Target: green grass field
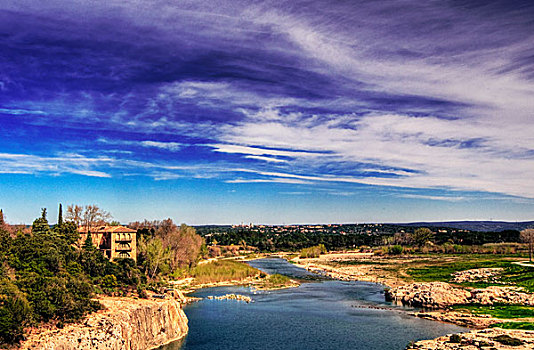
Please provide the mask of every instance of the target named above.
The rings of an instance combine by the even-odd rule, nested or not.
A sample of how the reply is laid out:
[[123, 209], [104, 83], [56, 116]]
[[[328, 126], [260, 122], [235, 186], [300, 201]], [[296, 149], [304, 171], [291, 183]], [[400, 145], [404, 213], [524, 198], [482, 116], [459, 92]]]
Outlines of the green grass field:
[[468, 305], [456, 305], [451, 308], [459, 311], [467, 311], [473, 314], [480, 315], [484, 314], [486, 315], [490, 315], [496, 318], [508, 319], [513, 318], [534, 318], [534, 307], [525, 306], [519, 305], [477, 305], [472, 304]]
[[437, 261], [429, 263], [426, 267], [415, 267], [407, 269], [407, 274], [412, 277], [415, 281], [424, 282], [439, 281], [450, 282], [454, 272], [480, 268], [505, 268], [499, 278], [502, 283], [472, 282], [461, 283], [464, 286], [482, 288], [491, 285], [508, 285], [522, 287], [527, 291], [534, 292], [534, 268], [530, 267], [524, 267], [512, 264], [509, 257], [500, 257], [491, 259], [486, 255], [459, 257], [457, 261], [451, 262]]
[[448, 263], [431, 263], [434, 265], [422, 268], [411, 268], [406, 272], [415, 279], [414, 280], [422, 282], [439, 281], [448, 282], [450, 281], [454, 272], [482, 268], [505, 268], [510, 266], [510, 261], [499, 258], [490, 260], [487, 256], [483, 256], [483, 259], [477, 258], [465, 258], [467, 259]]
[[237, 280], [242, 280], [248, 277], [258, 276], [261, 272], [245, 263], [228, 260], [220, 260], [196, 266], [191, 272], [192, 277], [194, 277], [198, 283], [208, 283]]
[[511, 329], [530, 330], [534, 330], [534, 323], [532, 322], [502, 322], [504, 323], [500, 323], [494, 324], [490, 327], [495, 328]]

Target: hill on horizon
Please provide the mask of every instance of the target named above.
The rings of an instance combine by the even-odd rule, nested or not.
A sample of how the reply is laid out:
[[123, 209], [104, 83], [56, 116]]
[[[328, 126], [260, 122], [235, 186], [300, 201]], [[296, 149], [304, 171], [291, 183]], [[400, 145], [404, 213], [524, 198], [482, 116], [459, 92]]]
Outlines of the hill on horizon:
[[473, 231], [486, 232], [494, 232], [508, 230], [516, 230], [520, 231], [529, 228], [534, 228], [534, 221], [513, 222], [499, 221], [448, 221], [444, 222], [417, 222], [400, 224], [398, 225], [411, 226], [444, 227], [462, 229]]

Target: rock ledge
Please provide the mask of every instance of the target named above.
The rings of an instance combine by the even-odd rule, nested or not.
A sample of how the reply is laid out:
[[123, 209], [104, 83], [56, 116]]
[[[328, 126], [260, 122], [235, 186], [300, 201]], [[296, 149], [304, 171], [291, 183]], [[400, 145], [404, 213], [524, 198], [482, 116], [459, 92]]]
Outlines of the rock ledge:
[[81, 323], [68, 325], [61, 329], [54, 329], [29, 335], [27, 340], [21, 344], [21, 349], [64, 350], [86, 349], [105, 350], [141, 350], [152, 349], [181, 338], [187, 334], [188, 329], [186, 316], [182, 309], [178, 300], [171, 298], [160, 300], [153, 300], [107, 297], [98, 300], [105, 306], [105, 310], [91, 314]]

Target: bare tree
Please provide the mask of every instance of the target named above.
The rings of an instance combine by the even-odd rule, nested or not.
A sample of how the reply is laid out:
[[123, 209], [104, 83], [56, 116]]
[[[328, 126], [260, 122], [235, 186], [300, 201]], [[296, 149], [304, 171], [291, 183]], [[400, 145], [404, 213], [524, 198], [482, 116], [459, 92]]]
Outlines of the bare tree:
[[78, 226], [82, 225], [81, 224], [83, 208], [82, 206], [72, 204], [68, 206], [67, 211], [66, 217], [65, 217], [67, 221], [71, 221], [75, 223], [77, 227]]
[[393, 243], [397, 245], [409, 245], [413, 244], [412, 234], [401, 232], [396, 232], [393, 237]]
[[67, 209], [67, 214], [66, 216], [67, 220], [73, 221], [78, 226], [83, 226], [87, 232], [92, 228], [96, 226], [100, 226], [106, 224], [112, 217], [110, 213], [102, 209], [95, 204], [91, 205], [85, 205], [84, 207], [77, 205], [69, 205]]
[[520, 232], [520, 238], [522, 242], [528, 243], [529, 255], [529, 261], [532, 262], [532, 258], [534, 239], [534, 229], [525, 229]]
[[162, 241], [165, 248], [169, 248], [171, 252], [170, 267], [173, 271], [180, 267], [188, 266], [190, 267], [195, 264], [199, 256], [204, 241], [202, 237], [197, 234], [195, 228], [182, 224], [179, 228], [171, 219], [161, 220], [159, 227], [156, 232], [156, 236], [161, 238]]
[[87, 231], [96, 226], [100, 226], [106, 224], [111, 218], [111, 214], [104, 210], [93, 204], [94, 205], [85, 205], [82, 220], [82, 225], [86, 227]]

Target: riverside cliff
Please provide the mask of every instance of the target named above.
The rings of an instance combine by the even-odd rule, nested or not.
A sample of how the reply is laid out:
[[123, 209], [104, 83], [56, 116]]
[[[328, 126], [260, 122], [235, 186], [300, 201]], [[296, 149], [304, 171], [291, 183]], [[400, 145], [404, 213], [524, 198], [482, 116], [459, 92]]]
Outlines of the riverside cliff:
[[159, 300], [133, 299], [128, 298], [107, 297], [99, 300], [106, 308], [90, 315], [80, 323], [67, 325], [62, 329], [54, 329], [29, 335], [27, 340], [22, 343], [21, 349], [66, 350], [84, 349], [107, 350], [143, 350], [152, 349], [184, 337], [188, 331], [187, 318], [180, 305], [180, 299], [170, 298]]

